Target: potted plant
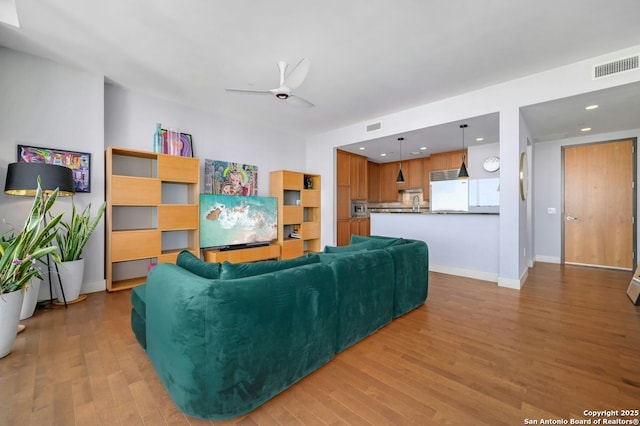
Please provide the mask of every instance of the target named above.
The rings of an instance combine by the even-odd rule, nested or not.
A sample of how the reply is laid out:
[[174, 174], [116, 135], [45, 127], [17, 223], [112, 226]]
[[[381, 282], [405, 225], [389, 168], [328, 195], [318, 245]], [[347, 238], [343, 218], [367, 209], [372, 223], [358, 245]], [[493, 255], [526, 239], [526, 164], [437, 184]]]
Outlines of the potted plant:
[[58, 247], [60, 255], [62, 268], [59, 272], [60, 274], [60, 281], [63, 293], [58, 295], [58, 301], [66, 301], [67, 303], [75, 301], [79, 298], [80, 291], [82, 284], [84, 268], [84, 260], [82, 257], [83, 250], [104, 214], [106, 203], [103, 202], [99, 208], [95, 217], [91, 218], [91, 206], [90, 202], [80, 214], [76, 208], [75, 203], [72, 203], [72, 209], [70, 221], [61, 220], [55, 237]]
[[32, 206], [22, 229], [18, 234], [0, 241], [0, 359], [10, 353], [17, 334], [19, 320], [25, 288], [33, 277], [43, 278], [36, 262], [49, 254], [55, 263], [60, 259], [55, 246], [50, 245], [56, 234], [55, 229], [61, 219], [62, 215], [54, 216], [45, 226], [45, 217], [57, 199], [58, 193], [57, 188], [49, 196], [43, 192], [40, 186], [40, 179], [38, 179], [38, 185]]

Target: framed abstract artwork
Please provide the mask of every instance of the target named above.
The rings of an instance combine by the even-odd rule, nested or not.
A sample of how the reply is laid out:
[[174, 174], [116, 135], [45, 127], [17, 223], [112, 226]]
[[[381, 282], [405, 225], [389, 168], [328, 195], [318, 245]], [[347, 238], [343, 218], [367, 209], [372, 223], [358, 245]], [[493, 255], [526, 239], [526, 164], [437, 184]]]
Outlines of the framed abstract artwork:
[[258, 167], [254, 165], [249, 165], [216, 160], [205, 159], [204, 184], [204, 193], [213, 194], [241, 195], [248, 196], [254, 196], [258, 194]]
[[72, 170], [75, 188], [76, 193], [90, 193], [90, 174], [91, 154], [86, 152], [70, 151], [58, 149], [24, 145], [17, 145], [17, 162], [42, 163], [66, 166]]
[[162, 153], [166, 154], [183, 156], [188, 157], [194, 157], [193, 146], [193, 139], [191, 134], [177, 132], [173, 133], [180, 136], [174, 143], [170, 138], [172, 131], [165, 129], [161, 129], [163, 141], [163, 148]]

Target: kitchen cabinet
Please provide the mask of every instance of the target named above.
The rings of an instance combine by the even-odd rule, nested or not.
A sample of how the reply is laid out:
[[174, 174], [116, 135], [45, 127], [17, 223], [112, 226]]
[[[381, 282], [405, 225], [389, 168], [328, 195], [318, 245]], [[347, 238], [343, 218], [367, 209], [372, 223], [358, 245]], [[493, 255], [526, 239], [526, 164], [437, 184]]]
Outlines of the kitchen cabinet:
[[424, 201], [430, 201], [430, 183], [431, 161], [431, 157], [427, 157], [422, 159], [422, 181], [423, 197]]
[[360, 200], [367, 200], [368, 196], [368, 181], [367, 177], [368, 173], [367, 166], [367, 158], [362, 156], [351, 154], [350, 159], [350, 193], [351, 199]]
[[[380, 165], [380, 202], [394, 202], [398, 201], [398, 189], [404, 189], [407, 185], [405, 184], [400, 184], [396, 183], [396, 180], [399, 168], [399, 162], [393, 162], [391, 163], [384, 163]], [[408, 167], [403, 166], [403, 174], [409, 172]]]
[[366, 236], [370, 236], [370, 218], [359, 218], [357, 219], [351, 219], [350, 224], [350, 234], [355, 235]]
[[[445, 152], [443, 153], [433, 154], [430, 156], [431, 162], [431, 171], [443, 170], [460, 168], [462, 161], [462, 156], [463, 152], [467, 157], [467, 149], [461, 150]], [[468, 157], [466, 160], [468, 166]]]
[[346, 152], [341, 150], [337, 150], [336, 159], [336, 171], [337, 175], [336, 178], [336, 186], [350, 186], [350, 154]]
[[342, 246], [349, 245], [350, 243], [351, 230], [350, 225], [351, 220], [338, 220], [336, 229], [337, 233], [336, 243], [338, 246]]
[[406, 161], [407, 167], [406, 173], [403, 170], [408, 189], [413, 189], [422, 188], [423, 180], [423, 158]]
[[337, 220], [347, 220], [351, 218], [351, 202], [349, 190], [349, 186], [338, 186], [336, 190], [337, 206]]
[[349, 199], [368, 200], [368, 177], [367, 158], [363, 156], [358, 155], [339, 150], [337, 150], [336, 163], [337, 174], [336, 179], [336, 187], [349, 187]]
[[380, 202], [380, 165], [372, 162], [368, 162], [367, 169], [368, 167], [368, 202]]

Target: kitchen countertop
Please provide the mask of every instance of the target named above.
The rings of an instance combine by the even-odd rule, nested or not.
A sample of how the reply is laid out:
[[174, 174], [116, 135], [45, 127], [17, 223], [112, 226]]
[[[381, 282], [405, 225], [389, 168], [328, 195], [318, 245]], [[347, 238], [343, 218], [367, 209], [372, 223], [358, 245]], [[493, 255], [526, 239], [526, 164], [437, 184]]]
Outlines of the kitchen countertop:
[[413, 206], [400, 203], [369, 203], [368, 208], [368, 213], [381, 213], [404, 214], [499, 214], [499, 206], [470, 206], [468, 211], [441, 211], [431, 212], [428, 202], [423, 202], [418, 206], [417, 210]]

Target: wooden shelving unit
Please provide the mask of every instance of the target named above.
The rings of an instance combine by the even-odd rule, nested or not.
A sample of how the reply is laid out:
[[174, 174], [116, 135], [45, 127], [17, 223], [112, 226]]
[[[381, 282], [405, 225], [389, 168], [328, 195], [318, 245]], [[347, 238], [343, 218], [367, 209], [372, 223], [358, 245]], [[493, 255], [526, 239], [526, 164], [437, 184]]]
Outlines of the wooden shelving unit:
[[[278, 243], [281, 247], [281, 260], [300, 256], [307, 252], [321, 252], [320, 233], [321, 212], [320, 191], [321, 179], [319, 175], [307, 174], [300, 172], [282, 170], [270, 172], [270, 195], [278, 198]], [[296, 231], [301, 238], [293, 238], [289, 236]], [[311, 183], [311, 187], [305, 187], [305, 179]]]
[[199, 212], [200, 168], [198, 159], [122, 148], [110, 147], [105, 151], [106, 197], [107, 202], [106, 217], [106, 248], [107, 290], [111, 292], [131, 288], [145, 282], [149, 266], [154, 263], [175, 262], [179, 252], [186, 248], [199, 257]]

